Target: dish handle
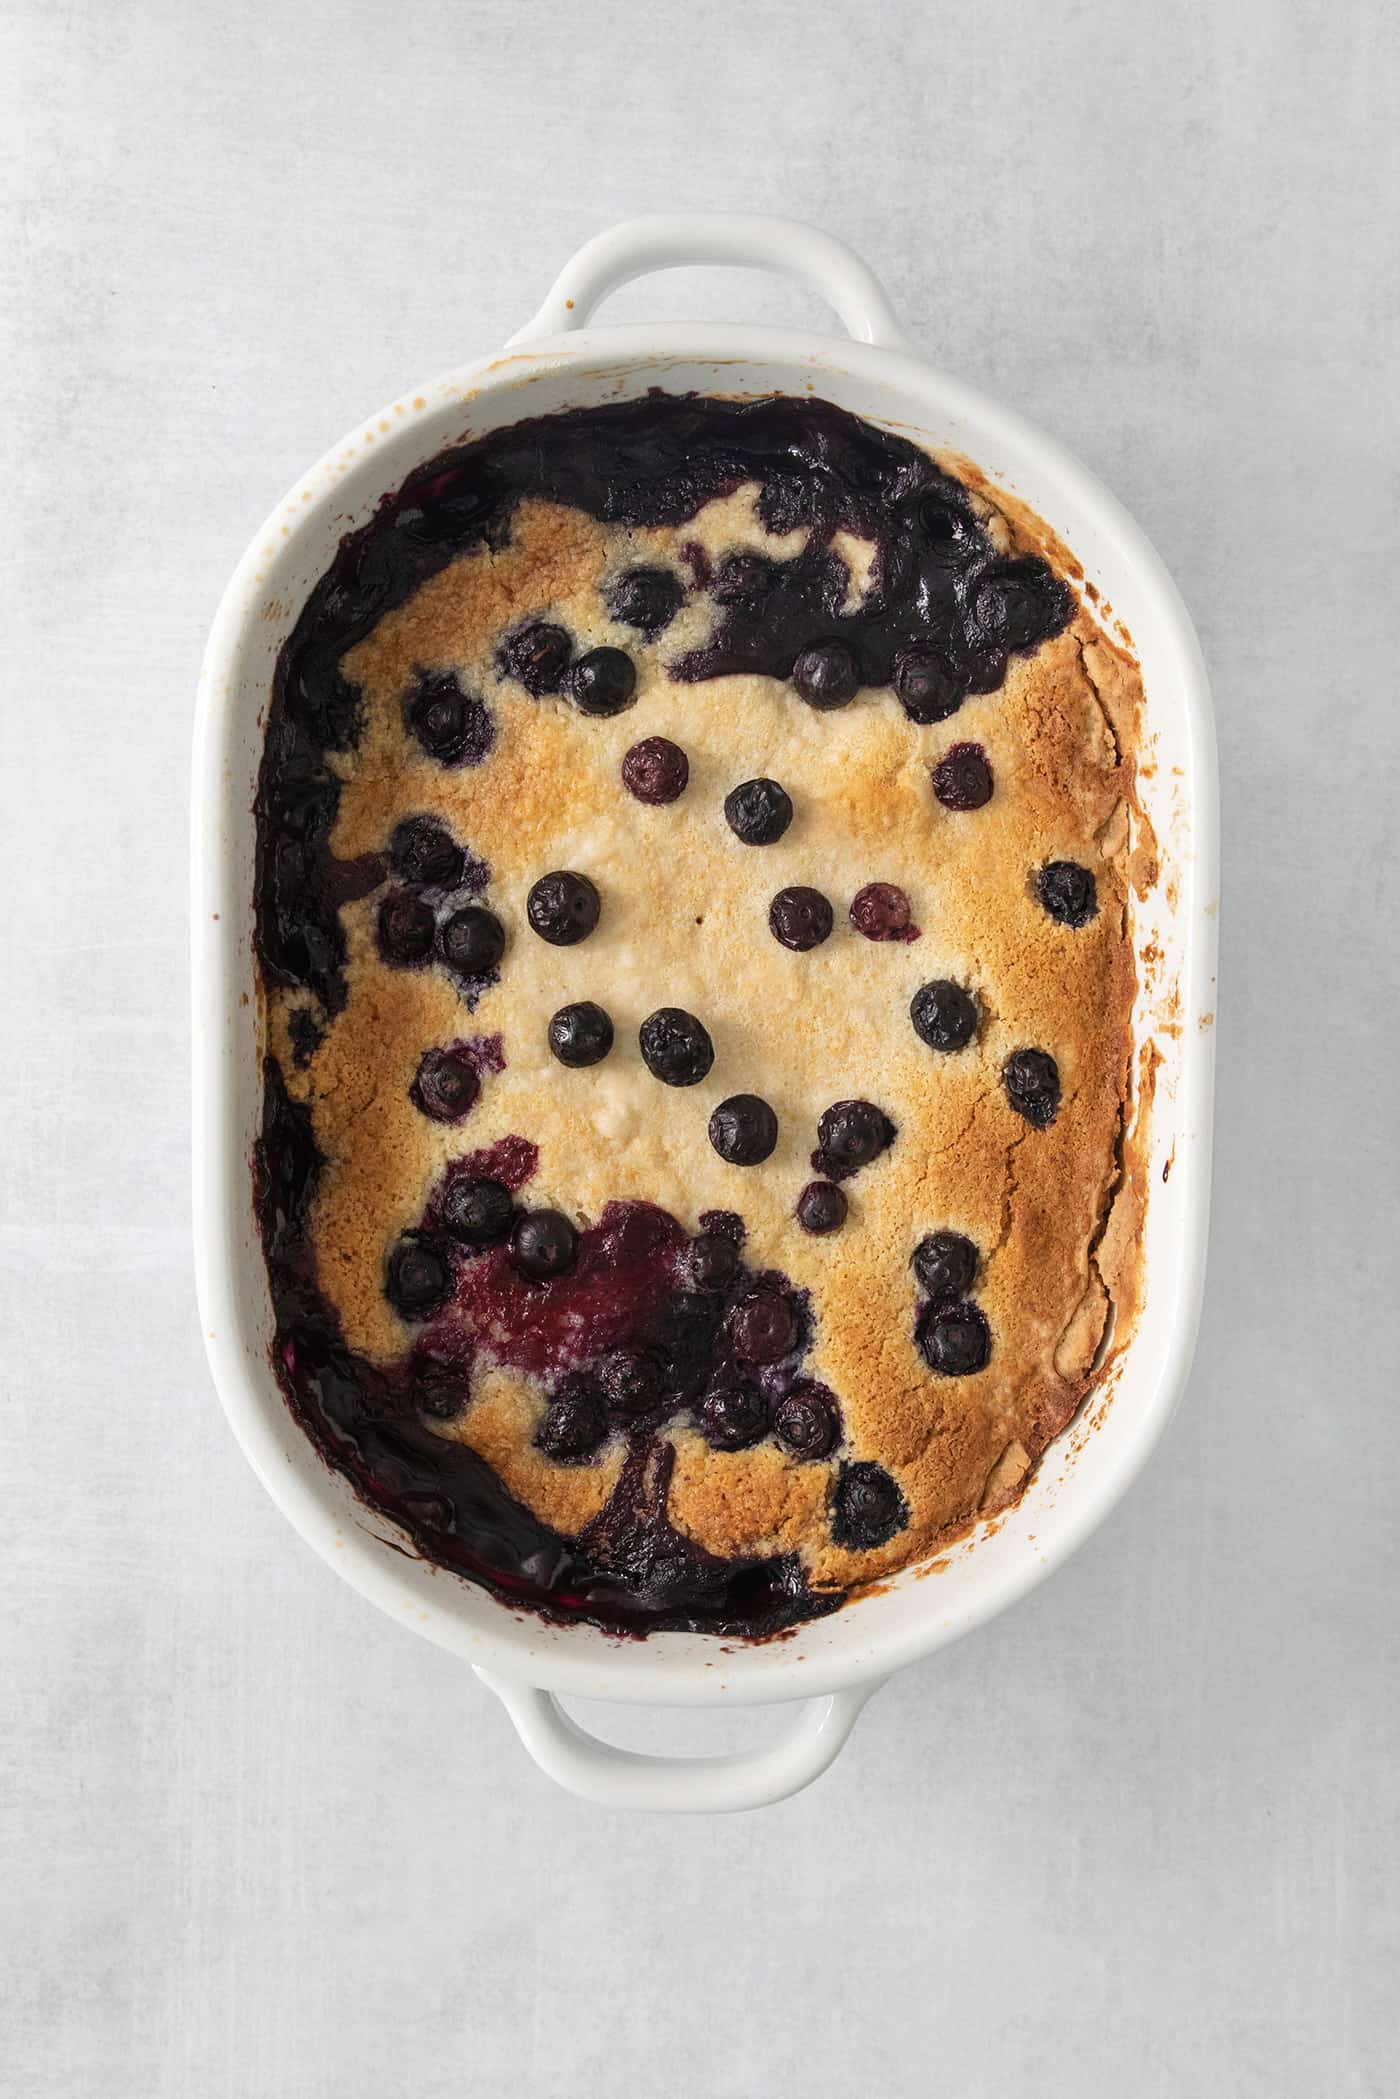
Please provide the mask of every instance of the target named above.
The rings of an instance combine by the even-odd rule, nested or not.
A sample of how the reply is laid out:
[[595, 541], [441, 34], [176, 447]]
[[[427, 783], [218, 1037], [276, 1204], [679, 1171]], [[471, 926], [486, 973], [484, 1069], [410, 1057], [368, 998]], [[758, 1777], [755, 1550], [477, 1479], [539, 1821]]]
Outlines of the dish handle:
[[838, 238], [800, 221], [760, 214], [646, 214], [620, 223], [586, 242], [563, 268], [539, 311], [511, 340], [508, 348], [582, 329], [603, 299], [630, 281], [659, 270], [688, 265], [723, 265], [772, 270], [804, 284], [831, 305], [854, 340], [901, 351], [909, 347], [882, 285], [869, 266]]
[[544, 1773], [567, 1791], [600, 1806], [668, 1813], [713, 1813], [743, 1811], [770, 1804], [796, 1793], [823, 1774], [843, 1748], [862, 1709], [883, 1679], [804, 1701], [780, 1737], [760, 1750], [719, 1756], [673, 1757], [640, 1754], [608, 1743], [582, 1730], [550, 1692], [493, 1674], [478, 1666], [474, 1673], [503, 1703], [526, 1750]]

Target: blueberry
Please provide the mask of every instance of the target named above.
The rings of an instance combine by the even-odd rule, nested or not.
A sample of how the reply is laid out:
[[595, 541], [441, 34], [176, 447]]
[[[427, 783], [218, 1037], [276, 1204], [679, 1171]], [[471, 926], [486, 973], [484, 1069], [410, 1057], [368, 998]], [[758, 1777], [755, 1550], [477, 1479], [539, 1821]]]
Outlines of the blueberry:
[[527, 915], [530, 926], [539, 937], [556, 946], [572, 946], [589, 936], [598, 924], [601, 906], [595, 885], [586, 876], [570, 871], [553, 871], [538, 879], [529, 892], [527, 903]]
[[446, 765], [481, 762], [494, 743], [494, 724], [482, 700], [464, 693], [454, 674], [422, 678], [405, 703], [405, 724], [427, 755]]
[[572, 1268], [577, 1255], [577, 1235], [570, 1221], [557, 1210], [547, 1208], [523, 1213], [517, 1219], [511, 1232], [511, 1249], [517, 1267], [534, 1281], [558, 1278]]
[[791, 1351], [798, 1339], [798, 1319], [790, 1298], [773, 1289], [759, 1287], [743, 1298], [731, 1309], [728, 1322], [731, 1341], [735, 1353], [741, 1360], [756, 1364], [773, 1363]]
[[593, 1455], [608, 1435], [608, 1424], [606, 1407], [601, 1393], [583, 1377], [577, 1375], [565, 1380], [549, 1402], [535, 1437], [535, 1446], [546, 1456], [557, 1463], [576, 1463]]
[[771, 901], [768, 914], [770, 930], [778, 941], [793, 952], [807, 952], [824, 942], [833, 930], [834, 916], [830, 902], [821, 892], [806, 886], [794, 886], [778, 891]]
[[831, 1181], [817, 1180], [806, 1185], [798, 1196], [795, 1215], [803, 1229], [814, 1235], [824, 1235], [840, 1229], [848, 1215], [848, 1201], [841, 1188]]
[[743, 1218], [737, 1213], [729, 1210], [715, 1209], [700, 1213], [699, 1224], [702, 1232], [726, 1238], [737, 1248], [742, 1246], [746, 1237], [746, 1228]]
[[791, 800], [780, 784], [770, 779], [760, 778], [747, 781], [736, 787], [724, 800], [724, 813], [730, 828], [743, 843], [756, 846], [772, 844], [782, 837], [792, 821], [793, 811]]
[[377, 916], [377, 932], [379, 952], [385, 961], [395, 966], [410, 967], [423, 965], [431, 953], [436, 929], [433, 910], [423, 899], [404, 889], [389, 892], [380, 903]]
[[839, 1415], [835, 1399], [827, 1388], [814, 1381], [800, 1381], [772, 1408], [771, 1425], [777, 1440], [793, 1456], [801, 1460], [819, 1460], [829, 1455], [839, 1438]]
[[585, 1068], [601, 1062], [609, 1053], [614, 1043], [614, 1031], [610, 1017], [602, 1007], [590, 1000], [564, 1006], [554, 1014], [548, 1025], [549, 1047], [557, 1060], [569, 1068]]
[[943, 806], [954, 811], [968, 811], [981, 807], [990, 800], [993, 790], [993, 775], [983, 747], [974, 743], [961, 743], [953, 746], [934, 769], [932, 777], [935, 795]]
[[836, 1544], [854, 1550], [872, 1549], [885, 1543], [908, 1523], [908, 1505], [896, 1482], [884, 1468], [870, 1461], [844, 1463], [839, 1471], [832, 1502], [832, 1535]]
[[505, 931], [499, 919], [490, 911], [480, 905], [469, 905], [450, 915], [443, 923], [440, 934], [441, 951], [446, 962], [461, 975], [482, 976], [493, 970], [500, 961], [505, 945]]
[[809, 646], [799, 654], [793, 665], [792, 681], [801, 698], [817, 711], [832, 711], [845, 706], [853, 699], [861, 684], [860, 668], [853, 650], [842, 640], [829, 640]]
[[900, 651], [895, 659], [892, 678], [893, 687], [908, 718], [920, 726], [947, 719], [961, 706], [966, 689], [964, 681], [942, 650], [931, 644], [915, 644]]
[[733, 1453], [750, 1447], [761, 1439], [768, 1427], [768, 1408], [762, 1393], [749, 1384], [727, 1383], [714, 1388], [705, 1395], [697, 1410], [697, 1421], [703, 1436], [715, 1448]]
[[611, 584], [606, 595], [608, 609], [614, 619], [649, 636], [662, 631], [676, 615], [683, 598], [683, 588], [678, 577], [667, 569], [640, 567], [624, 573]]
[[773, 564], [762, 555], [750, 552], [737, 552], [726, 557], [717, 571], [712, 585], [713, 595], [717, 602], [728, 608], [748, 610], [755, 609], [772, 589], [775, 579]]
[[849, 912], [851, 923], [864, 937], [876, 942], [903, 941], [916, 936], [917, 930], [911, 925], [911, 907], [906, 893], [896, 885], [883, 882], [873, 882], [862, 887], [853, 900]]
[[835, 1103], [824, 1112], [818, 1123], [818, 1149], [812, 1156], [812, 1164], [830, 1179], [843, 1181], [878, 1156], [893, 1140], [896, 1130], [880, 1109], [868, 1101], [853, 1098]]
[[968, 694], [986, 694], [996, 690], [1004, 683], [1007, 667], [1007, 653], [993, 644], [984, 642], [966, 644], [960, 654], [959, 663]]
[[452, 889], [461, 883], [465, 870], [466, 856], [444, 825], [432, 817], [420, 815], [407, 818], [396, 825], [389, 842], [388, 857], [391, 870], [400, 880], [414, 885]]
[[532, 696], [539, 697], [559, 692], [563, 684], [572, 653], [572, 639], [562, 627], [545, 622], [532, 622], [518, 628], [506, 638], [498, 654], [498, 664], [503, 673], [516, 679]]
[[515, 1213], [512, 1195], [503, 1184], [489, 1177], [471, 1177], [458, 1174], [448, 1182], [438, 1202], [438, 1213], [443, 1229], [455, 1238], [477, 1247], [499, 1243], [508, 1235]]
[[1060, 1103], [1060, 1080], [1057, 1066], [1052, 1056], [1038, 1048], [1023, 1048], [1011, 1053], [1003, 1067], [1003, 1081], [1010, 1105], [1035, 1128], [1046, 1128], [1055, 1118]]
[[445, 1251], [430, 1239], [410, 1234], [399, 1240], [389, 1256], [386, 1272], [385, 1294], [392, 1307], [406, 1320], [421, 1321], [437, 1311], [445, 1301], [451, 1285], [451, 1266]]
[[429, 1356], [415, 1358], [411, 1366], [413, 1404], [421, 1414], [443, 1421], [459, 1418], [470, 1400], [470, 1378], [468, 1367]]
[[1073, 929], [1080, 929], [1097, 914], [1096, 879], [1091, 871], [1075, 863], [1064, 861], [1050, 862], [1040, 870], [1036, 882], [1037, 893], [1042, 906], [1051, 918]]
[[922, 985], [914, 995], [909, 1010], [915, 1031], [930, 1048], [945, 1053], [961, 1050], [972, 1040], [977, 1030], [979, 1013], [976, 1001], [966, 989], [948, 980], [935, 980]]
[[708, 1133], [713, 1148], [727, 1163], [744, 1166], [760, 1163], [771, 1155], [777, 1142], [778, 1122], [775, 1112], [765, 1100], [752, 1094], [740, 1094], [725, 1099], [713, 1112], [709, 1120]]
[[928, 1234], [917, 1244], [912, 1257], [912, 1266], [919, 1283], [934, 1301], [946, 1301], [964, 1296], [971, 1288], [976, 1277], [979, 1260], [977, 1248], [966, 1236], [950, 1231], [943, 1230]]
[[1066, 585], [1037, 557], [1024, 557], [991, 566], [978, 582], [973, 598], [974, 617], [981, 632], [997, 645], [1009, 649], [1031, 649], [1064, 627], [1072, 602]]
[[690, 1086], [704, 1079], [713, 1064], [714, 1052], [711, 1039], [702, 1022], [682, 1009], [662, 1007], [650, 1015], [640, 1024], [639, 1043], [644, 1061], [654, 1077], [671, 1086]]
[[631, 658], [623, 651], [610, 647], [598, 647], [576, 660], [569, 677], [570, 690], [575, 704], [581, 712], [589, 716], [606, 717], [618, 714], [633, 703], [636, 689], [636, 670]]
[[686, 1261], [689, 1278], [702, 1290], [722, 1289], [735, 1277], [740, 1265], [739, 1249], [732, 1238], [722, 1233], [704, 1231], [693, 1240], [688, 1250]]
[[985, 1316], [975, 1303], [954, 1300], [927, 1303], [917, 1322], [916, 1337], [919, 1349], [931, 1369], [944, 1376], [964, 1376], [973, 1374], [986, 1367], [991, 1351], [990, 1329]]
[[953, 563], [977, 544], [975, 528], [969, 515], [951, 496], [931, 494], [924, 497], [919, 507], [919, 523], [925, 548], [939, 563]]
[[675, 744], [659, 735], [641, 741], [630, 748], [623, 759], [621, 770], [622, 783], [636, 799], [648, 805], [666, 805], [678, 799], [688, 785], [689, 767], [685, 753]]
[[594, 1374], [612, 1412], [630, 1418], [637, 1418], [652, 1411], [660, 1398], [660, 1374], [658, 1365], [650, 1356], [638, 1350], [617, 1348], [604, 1355], [594, 1367]]
[[451, 1124], [460, 1121], [472, 1107], [478, 1095], [480, 1083], [475, 1066], [460, 1052], [447, 1047], [427, 1050], [420, 1060], [415, 1078], [410, 1088], [410, 1097], [423, 1114], [440, 1123]]

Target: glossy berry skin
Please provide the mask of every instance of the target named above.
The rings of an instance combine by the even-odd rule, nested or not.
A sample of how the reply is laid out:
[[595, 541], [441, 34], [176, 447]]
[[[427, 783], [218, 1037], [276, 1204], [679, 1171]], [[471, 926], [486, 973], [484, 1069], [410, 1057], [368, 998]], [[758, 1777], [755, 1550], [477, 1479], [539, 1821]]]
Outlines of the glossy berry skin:
[[740, 1264], [739, 1250], [733, 1239], [723, 1233], [705, 1232], [695, 1238], [688, 1249], [686, 1263], [689, 1279], [699, 1289], [707, 1291], [722, 1289], [737, 1275]]
[[662, 1008], [648, 1016], [640, 1025], [639, 1043], [643, 1059], [652, 1075], [667, 1085], [683, 1087], [699, 1083], [708, 1073], [714, 1061], [713, 1044], [707, 1031], [696, 1017], [679, 1008]]
[[858, 1461], [841, 1465], [833, 1497], [831, 1517], [832, 1536], [837, 1545], [854, 1550], [869, 1550], [884, 1544], [908, 1523], [908, 1509], [903, 1494], [889, 1472], [874, 1462]]
[[976, 627], [994, 644], [1004, 649], [1026, 649], [1035, 647], [1065, 624], [1071, 605], [1069, 591], [1044, 562], [1032, 556], [993, 564], [977, 584], [972, 601]]
[[1053, 920], [1075, 930], [1081, 929], [1093, 919], [1098, 909], [1095, 877], [1091, 871], [1075, 863], [1059, 861], [1049, 863], [1040, 870], [1036, 880], [1036, 891], [1042, 907]]
[[636, 670], [632, 659], [623, 651], [609, 647], [599, 647], [578, 658], [569, 674], [569, 687], [575, 706], [584, 714], [597, 717], [611, 717], [633, 705], [636, 688]]
[[390, 869], [399, 880], [412, 885], [450, 890], [461, 884], [465, 870], [465, 854], [442, 823], [427, 815], [405, 818], [395, 827], [389, 842], [388, 857]]
[[453, 1124], [462, 1120], [474, 1104], [480, 1089], [479, 1076], [473, 1064], [460, 1052], [445, 1047], [427, 1050], [421, 1059], [409, 1095], [422, 1113], [435, 1122]]
[[775, 576], [773, 566], [764, 556], [749, 552], [738, 552], [727, 557], [717, 570], [711, 590], [716, 601], [727, 608], [748, 611], [755, 611], [774, 586]]
[[714, 1388], [705, 1395], [695, 1412], [700, 1431], [712, 1447], [723, 1451], [736, 1452], [750, 1447], [761, 1439], [768, 1427], [768, 1408], [762, 1393], [752, 1386], [741, 1383], [728, 1383]]
[[771, 845], [783, 836], [792, 821], [793, 807], [791, 800], [779, 783], [767, 778], [758, 778], [741, 783], [725, 798], [724, 811], [728, 826], [742, 843], [755, 846]]
[[482, 976], [495, 969], [504, 951], [506, 935], [500, 920], [484, 907], [472, 904], [451, 915], [444, 921], [439, 938], [444, 959], [452, 969], [465, 976]]
[[400, 1240], [390, 1254], [386, 1270], [385, 1295], [393, 1309], [405, 1320], [420, 1321], [430, 1317], [446, 1300], [451, 1284], [451, 1267], [445, 1252], [430, 1239], [411, 1235]]
[[533, 1280], [550, 1280], [565, 1274], [573, 1267], [577, 1252], [577, 1235], [570, 1221], [555, 1209], [541, 1209], [524, 1213], [517, 1218], [511, 1234], [511, 1250], [517, 1269]]
[[384, 961], [396, 967], [421, 967], [431, 955], [436, 929], [434, 911], [423, 899], [406, 890], [394, 890], [384, 897], [379, 906], [377, 916], [377, 940], [379, 952]]
[[978, 1250], [972, 1241], [963, 1235], [950, 1231], [936, 1231], [925, 1236], [915, 1248], [911, 1264], [919, 1284], [936, 1303], [962, 1297], [971, 1289], [976, 1278], [979, 1262]]
[[839, 1416], [835, 1400], [827, 1388], [813, 1381], [799, 1381], [771, 1409], [771, 1428], [778, 1441], [787, 1452], [800, 1460], [813, 1461], [827, 1457], [835, 1447], [840, 1435]]
[[940, 1375], [960, 1377], [973, 1374], [986, 1367], [991, 1351], [990, 1329], [985, 1316], [977, 1305], [968, 1301], [953, 1300], [942, 1302], [931, 1301], [920, 1314], [916, 1327], [916, 1342], [928, 1366]]
[[1003, 1082], [1010, 1105], [1035, 1128], [1045, 1128], [1055, 1119], [1060, 1101], [1060, 1078], [1055, 1060], [1048, 1053], [1036, 1048], [1023, 1048], [1011, 1053], [1003, 1067]]
[[606, 1439], [609, 1426], [606, 1406], [602, 1394], [583, 1377], [574, 1377], [565, 1381], [549, 1402], [535, 1437], [535, 1446], [555, 1463], [578, 1463], [592, 1456]]
[[516, 679], [535, 698], [559, 692], [564, 683], [572, 653], [572, 641], [565, 629], [547, 622], [532, 622], [518, 628], [508, 636], [499, 653], [498, 662], [503, 673]]
[[848, 705], [858, 691], [861, 682], [859, 665], [852, 649], [842, 640], [830, 640], [809, 646], [798, 655], [793, 666], [792, 681], [801, 698], [817, 711], [833, 711]]
[[709, 1120], [708, 1133], [712, 1148], [730, 1165], [748, 1166], [760, 1163], [772, 1154], [778, 1138], [778, 1119], [770, 1104], [754, 1094], [742, 1094], [729, 1097], [714, 1110]]
[[684, 793], [689, 777], [689, 765], [685, 752], [668, 739], [657, 736], [644, 739], [630, 748], [622, 762], [621, 775], [624, 786], [638, 801], [651, 806], [663, 806], [674, 802]]
[[818, 1149], [813, 1155], [813, 1165], [831, 1180], [844, 1180], [876, 1158], [891, 1142], [895, 1134], [894, 1127], [880, 1109], [868, 1101], [858, 1099], [837, 1102], [825, 1111], [818, 1122]]
[[650, 637], [665, 629], [680, 608], [684, 593], [680, 579], [667, 569], [642, 567], [630, 570], [614, 580], [605, 596], [608, 609], [614, 619]]
[[794, 886], [778, 891], [769, 906], [769, 927], [774, 937], [790, 951], [808, 952], [824, 942], [833, 930], [834, 916], [830, 902], [821, 892], [807, 886]]
[[766, 1364], [778, 1361], [795, 1346], [798, 1336], [798, 1322], [796, 1312], [789, 1298], [774, 1289], [756, 1289], [731, 1308], [728, 1325], [734, 1353], [742, 1360], [754, 1364]]
[[616, 1414], [633, 1419], [646, 1415], [654, 1409], [660, 1397], [660, 1376], [658, 1367], [651, 1357], [639, 1350], [618, 1348], [604, 1355], [595, 1366], [594, 1374], [611, 1410]]
[[480, 762], [494, 742], [494, 729], [490, 715], [480, 698], [464, 693], [455, 676], [448, 674], [422, 679], [405, 704], [404, 714], [405, 726], [426, 754], [445, 766]]
[[892, 677], [893, 688], [907, 717], [918, 725], [928, 725], [949, 718], [961, 705], [967, 688], [965, 682], [944, 651], [931, 644], [915, 644], [901, 651], [895, 659]]
[[910, 902], [906, 893], [896, 885], [882, 882], [873, 882], [864, 886], [852, 900], [849, 915], [853, 927], [865, 937], [875, 942], [906, 942], [918, 937], [918, 929], [912, 925]]
[[597, 926], [601, 910], [601, 902], [596, 888], [588, 877], [569, 870], [557, 870], [542, 876], [531, 888], [527, 901], [527, 917], [532, 931], [553, 946], [572, 946], [587, 938]]
[[459, 1174], [449, 1181], [438, 1202], [438, 1213], [443, 1229], [456, 1239], [476, 1247], [497, 1244], [507, 1236], [515, 1216], [513, 1197], [503, 1184], [489, 1177], [468, 1178]]
[[948, 980], [934, 980], [920, 987], [911, 1001], [910, 1015], [915, 1031], [927, 1046], [941, 1053], [953, 1053], [965, 1047], [975, 1037], [979, 1016], [976, 1001], [966, 989]]
[[602, 1007], [590, 1000], [564, 1006], [554, 1014], [548, 1025], [548, 1041], [551, 1052], [560, 1063], [570, 1068], [586, 1068], [601, 1062], [613, 1048], [614, 1030], [610, 1017]]
[[940, 803], [950, 811], [967, 812], [983, 806], [991, 799], [994, 786], [992, 771], [983, 746], [973, 743], [961, 743], [953, 746], [935, 768], [932, 775], [934, 792]]
[[798, 1198], [795, 1213], [801, 1228], [814, 1235], [825, 1235], [842, 1228], [848, 1213], [848, 1200], [843, 1190], [831, 1181], [817, 1180], [805, 1185]]

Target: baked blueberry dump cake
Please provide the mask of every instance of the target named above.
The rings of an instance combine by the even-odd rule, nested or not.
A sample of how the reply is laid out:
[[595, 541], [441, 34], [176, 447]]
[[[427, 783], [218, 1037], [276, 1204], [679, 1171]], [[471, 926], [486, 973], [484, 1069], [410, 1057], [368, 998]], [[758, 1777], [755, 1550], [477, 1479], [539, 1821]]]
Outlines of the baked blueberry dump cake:
[[651, 397], [517, 423], [431, 460], [342, 543], [279, 656], [258, 794], [257, 941], [263, 999], [265, 1106], [255, 1174], [284, 1393], [316, 1447], [429, 1558], [524, 1606], [616, 1627], [767, 1635], [819, 1614], [1010, 1505], [1078, 1405], [1132, 1291], [1139, 1202], [1124, 1141], [1135, 1106], [1129, 892], [1144, 859], [1133, 795], [1141, 694], [1135, 668], [1079, 602], [1072, 560], [1035, 519], [959, 465], [816, 399]]

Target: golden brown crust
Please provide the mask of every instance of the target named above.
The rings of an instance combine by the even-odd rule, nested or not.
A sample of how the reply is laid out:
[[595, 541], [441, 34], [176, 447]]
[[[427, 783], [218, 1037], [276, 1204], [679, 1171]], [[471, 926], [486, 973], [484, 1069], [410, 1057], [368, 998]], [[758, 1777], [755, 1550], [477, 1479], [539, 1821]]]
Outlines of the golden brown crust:
[[[741, 1210], [752, 1265], [779, 1267], [812, 1295], [816, 1330], [808, 1370], [839, 1394], [849, 1454], [888, 1466], [909, 1501], [910, 1525], [879, 1550], [845, 1551], [829, 1538], [829, 1467], [791, 1463], [772, 1444], [726, 1456], [680, 1425], [669, 1510], [677, 1527], [718, 1553], [797, 1550], [816, 1585], [865, 1583], [927, 1553], [1018, 1495], [1040, 1454], [1080, 1405], [1115, 1302], [1120, 1341], [1133, 1307], [1144, 1174], [1142, 1132], [1151, 1072], [1133, 1086], [1131, 892], [1155, 877], [1155, 852], [1133, 799], [1142, 692], [1135, 666], [1087, 613], [942, 725], [914, 727], [886, 692], [865, 691], [839, 714], [801, 708], [785, 684], [754, 676], [675, 684], [664, 666], [702, 638], [712, 613], [698, 596], [653, 647], [610, 621], [600, 593], [608, 575], [640, 558], [673, 562], [680, 537], [723, 550], [767, 543], [746, 489], [672, 533], [612, 530], [572, 510], [523, 504], [507, 548], [461, 556], [380, 623], [343, 665], [366, 699], [360, 748], [343, 758], [336, 854], [379, 852], [402, 815], [434, 811], [492, 869], [487, 901], [509, 930], [501, 980], [470, 1015], [444, 974], [386, 969], [374, 949], [374, 897], [346, 907], [350, 997], [306, 1072], [293, 1069], [287, 1030], [296, 995], [269, 993], [269, 1044], [312, 1113], [325, 1164], [312, 1225], [321, 1279], [353, 1348], [380, 1360], [402, 1353], [408, 1334], [382, 1295], [384, 1249], [421, 1217], [426, 1194], [450, 1158], [520, 1133], [540, 1147], [529, 1198], [591, 1221], [613, 1197], [656, 1201], [692, 1230], [706, 1208]], [[527, 1378], [487, 1363], [456, 1433], [484, 1455], [516, 1494], [558, 1529], [574, 1534], [601, 1509], [622, 1462], [615, 1446], [591, 1466], [552, 1465], [531, 1445], [544, 1397]], [[639, 666], [638, 704], [613, 720], [591, 719], [498, 677], [493, 657], [503, 631], [524, 615], [557, 618], [581, 646], [625, 645]], [[913, 1244], [937, 1227], [967, 1233], [985, 1256], [977, 1294], [994, 1336], [989, 1367], [962, 1380], [933, 1377], [914, 1346]], [[842, 1233], [810, 1238], [792, 1220], [822, 1108], [851, 1095], [876, 1099], [899, 1128], [891, 1150], [850, 1184], [851, 1215]], [[426, 760], [404, 733], [402, 697], [417, 672], [451, 668], [491, 705], [498, 738], [488, 763], [449, 771]], [[416, 1111], [408, 1091], [425, 1047], [499, 1033], [506, 1058], [461, 1126], [443, 1129]], [[652, 1082], [635, 1046], [638, 1021], [662, 1003], [702, 1014], [718, 1053], [709, 1079], [683, 1091]], [[599, 930], [576, 949], [549, 948], [524, 926], [528, 886], [552, 866], [588, 872], [604, 900]], [[780, 1144], [761, 1169], [727, 1167], [707, 1143], [707, 1117], [720, 1098], [758, 1090], [779, 1112]], [[916, 986], [941, 975], [972, 987], [985, 1017], [973, 1045], [938, 1058], [915, 1037], [906, 1013]], [[730, 786], [765, 772], [784, 781], [799, 813], [782, 842], [757, 852], [732, 838], [720, 808]], [[548, 1055], [544, 1025], [559, 1004], [594, 997], [614, 1016], [618, 1046], [601, 1066], [567, 1072]], [[659, 732], [687, 750], [691, 785], [674, 807], [646, 808], [621, 789], [618, 766], [631, 743]], [[1027, 1044], [1051, 1050], [1062, 1074], [1063, 1104], [1049, 1129], [1035, 1130], [1009, 1107], [998, 1076], [1007, 1053]], [[837, 907], [836, 933], [809, 955], [787, 953], [766, 932], [768, 898], [795, 881], [820, 887]], [[923, 935], [908, 946], [864, 941], [844, 917], [854, 891], [873, 879], [904, 887]], [[965, 740], [986, 747], [997, 791], [982, 810], [951, 814], [930, 794], [930, 766]], [[1055, 924], [1033, 899], [1034, 871], [1053, 858], [1092, 867], [1101, 908], [1082, 931]], [[1044, 547], [1050, 535], [1024, 512], [1003, 504], [992, 518], [1002, 544]], [[855, 541], [842, 549], [858, 596], [869, 564]]]

